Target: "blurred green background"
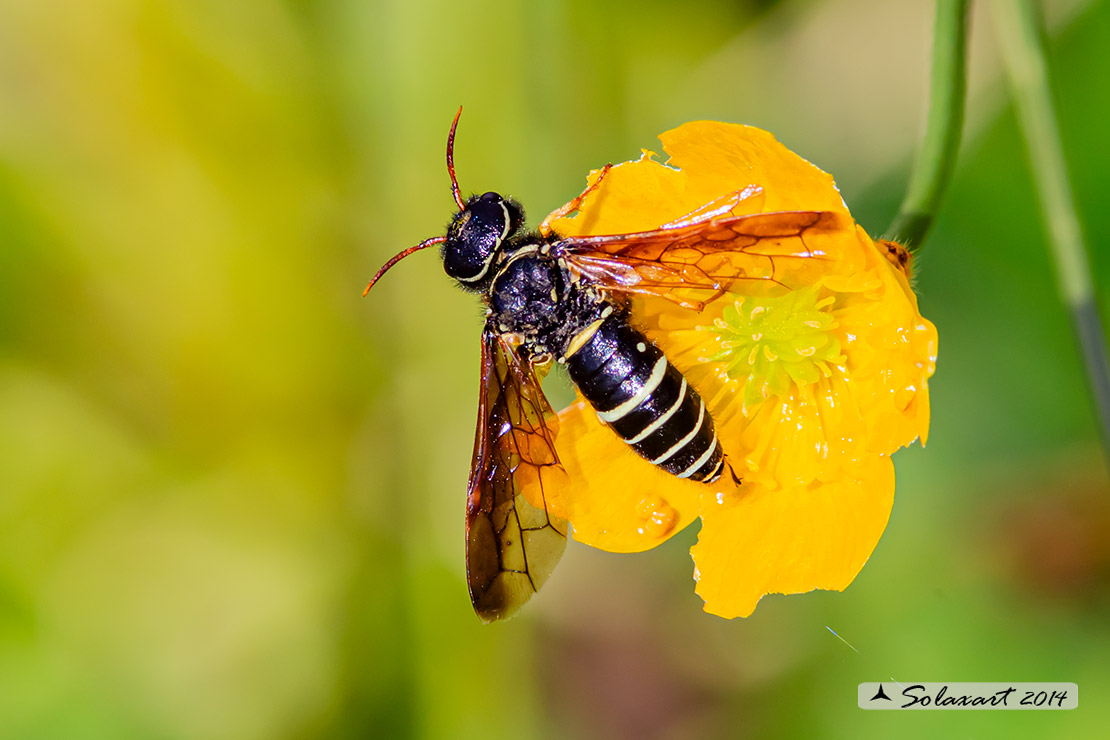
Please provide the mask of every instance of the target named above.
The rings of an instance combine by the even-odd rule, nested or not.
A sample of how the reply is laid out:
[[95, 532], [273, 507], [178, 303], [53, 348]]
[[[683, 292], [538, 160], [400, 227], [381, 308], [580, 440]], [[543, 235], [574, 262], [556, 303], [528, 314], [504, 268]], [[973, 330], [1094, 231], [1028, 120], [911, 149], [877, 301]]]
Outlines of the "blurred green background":
[[[726, 621], [701, 613], [687, 552], [697, 527], [650, 554], [613, 556], [573, 544], [551, 582], [518, 619], [483, 627], [472, 614], [463, 577], [463, 505], [476, 405], [480, 312], [475, 300], [453, 288], [433, 254], [406, 260], [364, 301], [361, 287], [389, 255], [440, 231], [453, 209], [443, 162], [443, 141], [456, 106], [465, 104], [456, 151], [463, 190], [510, 192], [532, 208], [533, 222], [578, 192], [589, 169], [657, 147], [656, 133], [704, 117], [759, 125], [834, 175], [860, 222], [877, 234], [892, 220], [923, 118], [932, 10], [929, 4], [875, 0], [634, 2], [441, 0], [0, 0], [0, 738], [808, 738], [965, 737], [1096, 738], [1110, 722], [1110, 487], [1069, 322], [1058, 301], [1021, 140], [1008, 103], [988, 12], [977, 6], [972, 28], [970, 119], [955, 183], [917, 270], [922, 311], [941, 331], [930, 444], [897, 454], [898, 492], [890, 525], [869, 564], [847, 592], [766, 598], [751, 619]], [[1110, 8], [1105, 2], [1048, 3], [1057, 109], [1101, 289], [1110, 284], [1105, 194], [1110, 188]], [[1081, 685], [1080, 709], [1070, 712], [864, 712], [855, 707], [857, 682], [884, 681], [1072, 681]]]

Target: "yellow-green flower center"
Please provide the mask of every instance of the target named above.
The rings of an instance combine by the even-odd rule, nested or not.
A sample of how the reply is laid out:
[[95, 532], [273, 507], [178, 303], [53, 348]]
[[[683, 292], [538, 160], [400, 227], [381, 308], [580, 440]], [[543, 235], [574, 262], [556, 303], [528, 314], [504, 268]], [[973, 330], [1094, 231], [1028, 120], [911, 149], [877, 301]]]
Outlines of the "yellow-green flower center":
[[723, 309], [722, 316], [703, 329], [717, 335], [710, 346], [718, 350], [702, 359], [717, 364], [721, 380], [743, 382], [745, 413], [772, 395], [780, 396], [788, 393], [792, 386], [812, 383], [831, 374], [831, 366], [844, 362], [839, 339], [832, 333], [838, 324], [829, 310], [835, 299], [831, 296], [820, 298], [818, 287], [792, 291], [778, 297], [741, 296]]

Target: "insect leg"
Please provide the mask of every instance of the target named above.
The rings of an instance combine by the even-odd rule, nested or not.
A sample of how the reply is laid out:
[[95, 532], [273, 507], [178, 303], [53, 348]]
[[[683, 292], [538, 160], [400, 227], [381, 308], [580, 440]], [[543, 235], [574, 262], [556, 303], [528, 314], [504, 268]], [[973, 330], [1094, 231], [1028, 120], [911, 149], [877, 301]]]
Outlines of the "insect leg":
[[551, 226], [553, 222], [578, 210], [584, 200], [592, 191], [596, 189], [613, 165], [606, 164], [601, 170], [597, 178], [591, 183], [574, 199], [549, 214], [538, 227], [542, 236], [549, 237], [553, 232]]
[[762, 196], [762, 187], [750, 185], [745, 188], [722, 196], [674, 220], [658, 226], [659, 230], [679, 229], [729, 214], [742, 202], [749, 199]]
[[668, 289], [667, 292], [661, 292], [655, 284], [647, 283], [641, 283], [636, 285], [626, 286], [610, 285], [605, 288], [608, 292], [628, 295], [635, 294], [665, 299], [683, 308], [698, 312], [703, 310], [707, 301], [686, 298], [670, 292], [670, 286], [666, 284], [658, 284], [662, 287]]

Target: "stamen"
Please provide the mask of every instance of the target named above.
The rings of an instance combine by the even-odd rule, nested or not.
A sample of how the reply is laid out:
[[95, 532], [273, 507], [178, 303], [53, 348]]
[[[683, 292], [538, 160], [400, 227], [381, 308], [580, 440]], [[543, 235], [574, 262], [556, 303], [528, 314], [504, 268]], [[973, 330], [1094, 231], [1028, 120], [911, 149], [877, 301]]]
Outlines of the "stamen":
[[724, 307], [720, 316], [703, 328], [717, 335], [718, 341], [699, 359], [715, 364], [717, 374], [727, 385], [740, 384], [743, 391], [745, 414], [768, 398], [789, 393], [793, 387], [805, 386], [823, 377], [830, 377], [835, 367], [843, 363], [840, 341], [834, 330], [839, 326], [831, 310], [837, 301], [835, 295], [821, 296], [817, 286], [774, 297], [745, 296]]

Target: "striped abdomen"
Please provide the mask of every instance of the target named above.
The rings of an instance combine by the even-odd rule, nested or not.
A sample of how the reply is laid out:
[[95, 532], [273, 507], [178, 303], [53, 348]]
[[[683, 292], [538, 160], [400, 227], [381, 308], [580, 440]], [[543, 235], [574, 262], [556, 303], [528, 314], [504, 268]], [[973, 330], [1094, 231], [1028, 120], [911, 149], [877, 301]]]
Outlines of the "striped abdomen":
[[594, 407], [599, 417], [642, 457], [677, 477], [712, 483], [720, 477], [723, 467], [723, 456], [710, 415], [702, 400], [681, 374], [642, 333], [628, 325], [623, 317], [612, 315], [571, 342], [564, 360], [572, 379], [584, 396]]

